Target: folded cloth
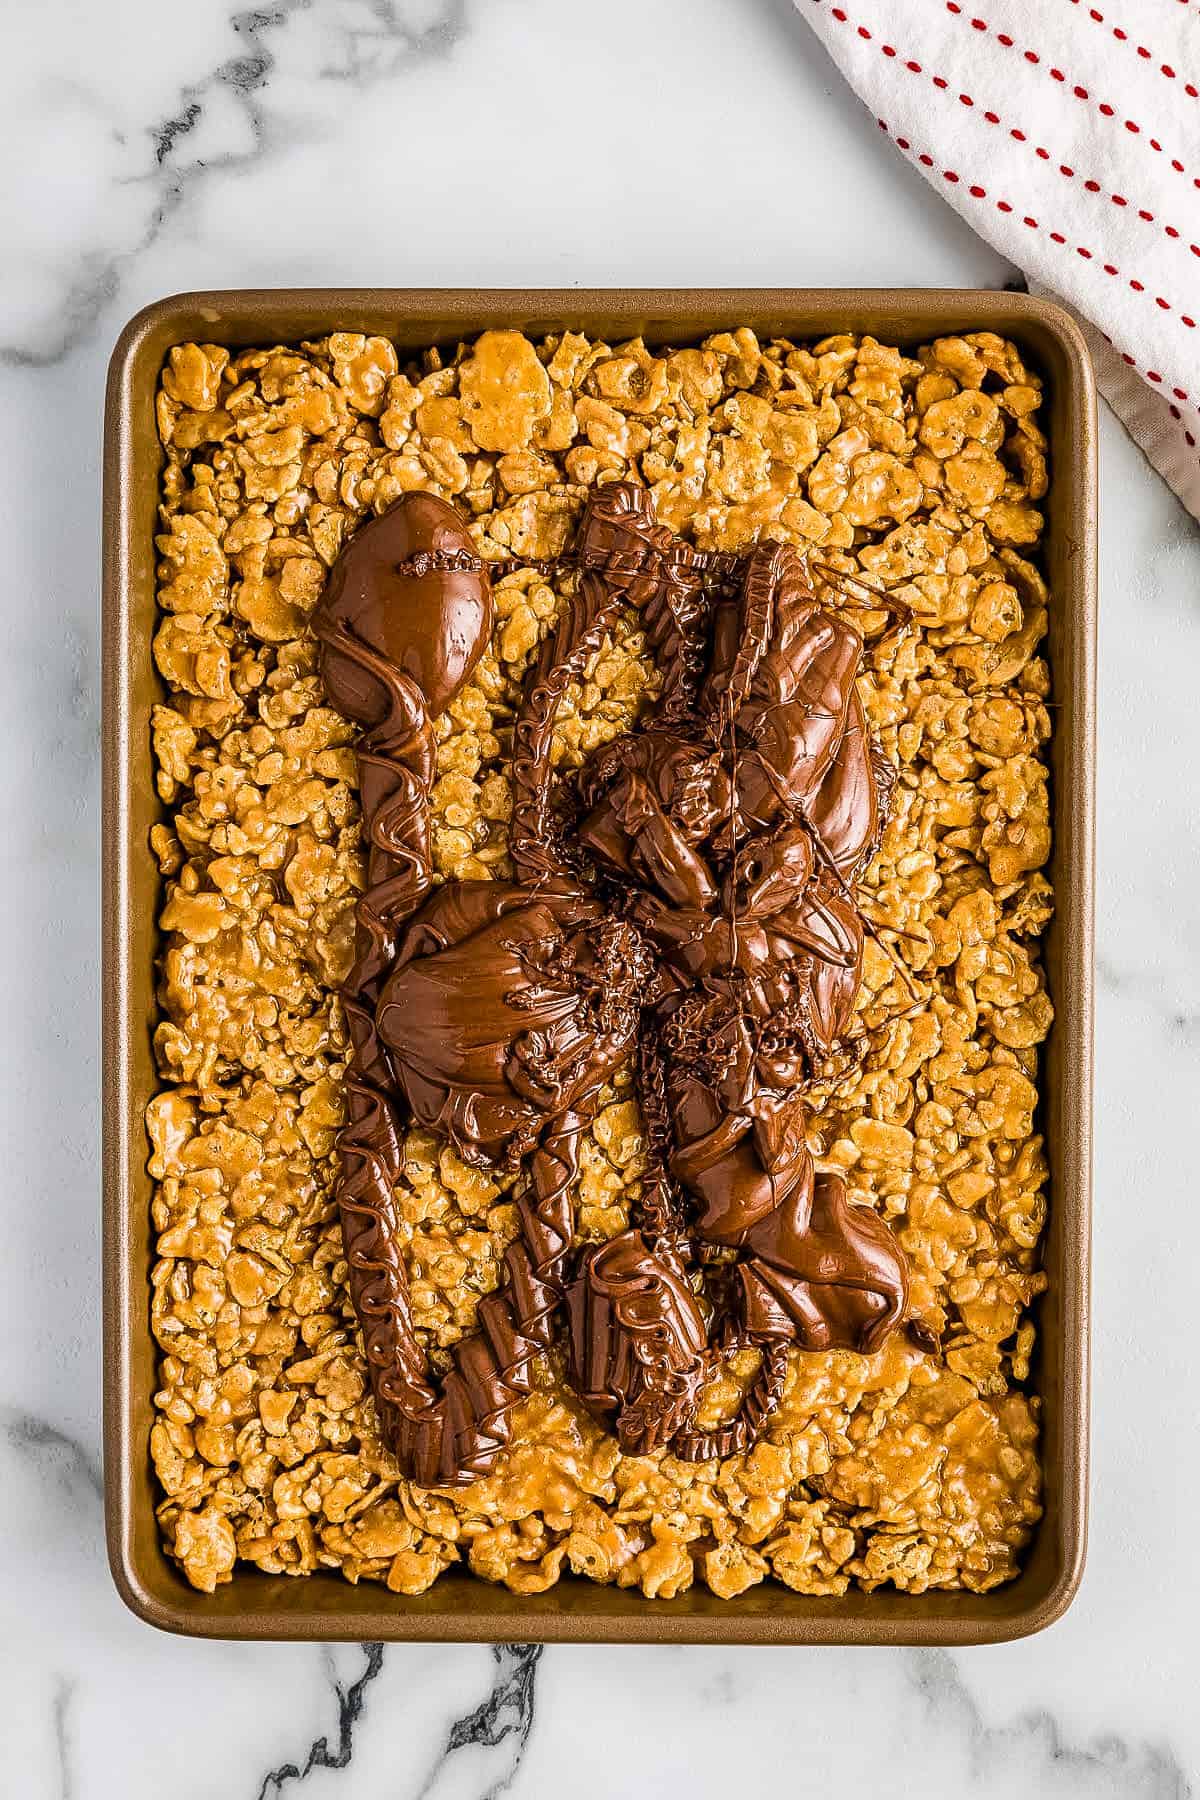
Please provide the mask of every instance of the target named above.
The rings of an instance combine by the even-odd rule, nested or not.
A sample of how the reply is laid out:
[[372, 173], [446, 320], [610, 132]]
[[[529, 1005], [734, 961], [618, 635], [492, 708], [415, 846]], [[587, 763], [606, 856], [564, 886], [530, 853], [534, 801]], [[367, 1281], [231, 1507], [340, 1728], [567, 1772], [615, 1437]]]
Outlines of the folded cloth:
[[1200, 519], [1200, 0], [987, 0], [794, 0], [890, 142], [983, 237], [1026, 274], [1030, 288], [1063, 301], [1082, 324], [1094, 358], [1100, 389], [1144, 453], [1193, 515]]

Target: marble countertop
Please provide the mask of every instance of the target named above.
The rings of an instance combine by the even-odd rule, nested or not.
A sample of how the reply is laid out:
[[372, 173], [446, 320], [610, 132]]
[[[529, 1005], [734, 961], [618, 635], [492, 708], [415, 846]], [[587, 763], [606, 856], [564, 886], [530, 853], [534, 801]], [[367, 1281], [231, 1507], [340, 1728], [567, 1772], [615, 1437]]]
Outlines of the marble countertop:
[[[1200, 870], [1194, 784], [1200, 760], [1200, 533], [1108, 416], [1102, 422], [1095, 1419], [1092, 1547], [1083, 1590], [1065, 1620], [1038, 1639], [968, 1652], [245, 1646], [166, 1639], [123, 1611], [103, 1560], [99, 1463], [98, 750], [99, 730], [98, 470], [104, 366], [121, 323], [145, 301], [183, 287], [252, 284], [996, 284], [1018, 278], [893, 154], [785, 0], [272, 0], [256, 10], [43, 0], [6, 9], [0, 379], [6, 577], [0, 909], [5, 945], [0, 1402], [4, 1791], [25, 1800], [173, 1800], [520, 1795], [718, 1794], [763, 1784], [846, 1795], [1117, 1796], [1176, 1800], [1200, 1787], [1193, 1620], [1200, 1603], [1194, 1500], [1200, 1477], [1195, 1397], [1195, 1148], [1200, 1139]], [[602, 1706], [605, 1748], [588, 1747]]]

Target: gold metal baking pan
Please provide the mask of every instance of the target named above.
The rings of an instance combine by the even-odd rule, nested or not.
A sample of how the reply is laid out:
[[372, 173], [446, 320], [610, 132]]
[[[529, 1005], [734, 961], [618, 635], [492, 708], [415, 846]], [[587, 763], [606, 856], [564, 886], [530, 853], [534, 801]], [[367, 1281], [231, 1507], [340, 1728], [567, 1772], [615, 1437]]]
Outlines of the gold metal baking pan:
[[[1088, 355], [1075, 324], [1054, 305], [1016, 293], [921, 290], [438, 291], [317, 289], [190, 293], [142, 310], [123, 331], [112, 358], [107, 397], [104, 490], [104, 1129], [105, 1481], [109, 1558], [120, 1594], [139, 1616], [166, 1630], [215, 1638], [820, 1643], [965, 1644], [1004, 1640], [1039, 1630], [1062, 1614], [1080, 1582], [1086, 1531], [1093, 962], [1093, 825], [1096, 484], [1095, 397]], [[210, 1597], [192, 1590], [161, 1551], [155, 1517], [155, 1481], [148, 1454], [157, 1357], [148, 1322], [152, 1241], [143, 1108], [157, 1085], [152, 1060], [158, 875], [146, 838], [157, 815], [148, 716], [159, 689], [150, 651], [155, 619], [155, 526], [161, 458], [153, 410], [160, 367], [171, 345], [195, 339], [236, 347], [292, 342], [343, 329], [382, 334], [413, 349], [504, 325], [541, 335], [568, 327], [619, 340], [641, 333], [650, 343], [683, 344], [740, 324], [801, 340], [851, 330], [909, 347], [947, 333], [989, 328], [1013, 339], [1047, 379], [1052, 484], [1047, 500], [1046, 570], [1052, 591], [1049, 649], [1057, 711], [1052, 743], [1055, 919], [1047, 941], [1048, 982], [1057, 1012], [1043, 1068], [1043, 1119], [1052, 1174], [1037, 1385], [1044, 1398], [1045, 1515], [1019, 1580], [985, 1595], [854, 1593], [838, 1598], [808, 1598], [768, 1582], [729, 1602], [697, 1590], [667, 1603], [570, 1577], [539, 1597], [523, 1597], [453, 1572], [415, 1600], [321, 1574], [299, 1579], [242, 1571]]]

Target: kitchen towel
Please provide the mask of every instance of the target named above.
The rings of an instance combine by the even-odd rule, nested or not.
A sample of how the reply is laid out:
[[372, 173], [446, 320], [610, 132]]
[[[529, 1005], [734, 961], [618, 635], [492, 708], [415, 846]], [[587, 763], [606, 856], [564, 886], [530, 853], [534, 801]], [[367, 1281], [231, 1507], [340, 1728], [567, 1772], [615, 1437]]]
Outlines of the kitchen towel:
[[873, 0], [793, 0], [896, 150], [915, 166], [979, 234], [1026, 274], [1031, 290], [1062, 300], [1085, 330], [1101, 391], [1148, 458], [1193, 515], [1200, 519], [1200, 0], [1107, 0], [1097, 8], [1076, 0]]

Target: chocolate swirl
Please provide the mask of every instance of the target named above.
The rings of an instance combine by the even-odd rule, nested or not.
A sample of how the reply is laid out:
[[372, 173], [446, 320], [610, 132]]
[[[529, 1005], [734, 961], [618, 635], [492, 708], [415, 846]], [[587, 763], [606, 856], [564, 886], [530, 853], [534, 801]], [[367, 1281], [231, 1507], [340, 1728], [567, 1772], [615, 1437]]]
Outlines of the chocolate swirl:
[[[343, 993], [352, 1049], [338, 1191], [351, 1282], [382, 1432], [407, 1475], [429, 1486], [483, 1475], [510, 1437], [513, 1412], [564, 1322], [570, 1373], [582, 1400], [630, 1452], [664, 1448], [701, 1460], [750, 1447], [781, 1396], [791, 1346], [876, 1348], [907, 1313], [907, 1270], [894, 1238], [872, 1211], [849, 1206], [840, 1178], [815, 1174], [805, 1135], [804, 1084], [830, 1056], [849, 1023], [861, 970], [863, 927], [854, 884], [878, 841], [888, 786], [854, 686], [862, 642], [843, 618], [818, 603], [794, 549], [766, 543], [742, 559], [701, 554], [655, 522], [646, 491], [618, 481], [593, 492], [563, 572], [576, 572], [571, 595], [531, 674], [513, 735], [513, 882], [433, 882], [429, 818], [436, 759], [432, 720], [464, 685], [491, 635], [489, 574], [455, 510], [428, 494], [409, 495], [358, 532], [340, 556], [315, 622], [329, 698], [364, 728], [359, 750], [368, 864], [354, 965]], [[395, 1206], [404, 1116], [447, 1135], [464, 1157], [526, 1170], [501, 1282], [439, 1379], [415, 1331]], [[561, 700], [622, 610], [639, 608], [664, 677], [657, 706], [639, 728], [592, 758], [576, 782], [577, 833], [569, 846], [554, 815], [550, 747]], [[606, 1244], [576, 1251], [574, 1205], [580, 1141], [605, 1082], [634, 1045], [647, 1140], [647, 1172], [635, 1225]], [[735, 1417], [711, 1432], [693, 1422], [705, 1381], [720, 1358], [745, 1345], [761, 1350], [761, 1367]]]

